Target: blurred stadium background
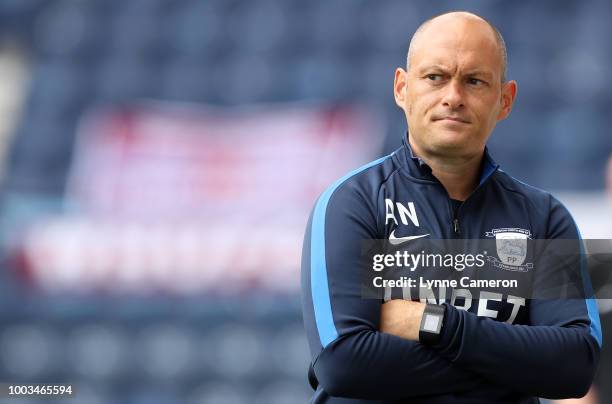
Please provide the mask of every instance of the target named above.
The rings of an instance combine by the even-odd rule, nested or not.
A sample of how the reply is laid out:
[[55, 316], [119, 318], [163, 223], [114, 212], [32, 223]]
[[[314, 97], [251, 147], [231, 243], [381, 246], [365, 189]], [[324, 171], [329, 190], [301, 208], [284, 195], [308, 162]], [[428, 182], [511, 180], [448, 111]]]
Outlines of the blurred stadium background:
[[[421, 21], [441, 12], [464, 8], [489, 18], [504, 34], [509, 50], [509, 77], [519, 81], [518, 101], [510, 119], [499, 124], [489, 144], [493, 154], [507, 172], [535, 186], [555, 191], [574, 213], [585, 238], [612, 238], [612, 211], [604, 191], [604, 169], [612, 148], [609, 121], [612, 110], [611, 66], [612, 4], [608, 1], [457, 1], [291, 0], [0, 0], [0, 232], [2, 267], [0, 273], [0, 380], [19, 382], [69, 382], [76, 386], [78, 403], [305, 403], [310, 393], [306, 380], [308, 352], [301, 322], [298, 279], [301, 238], [312, 203], [326, 185], [346, 171], [397, 147], [405, 128], [404, 118], [392, 101], [393, 68], [404, 65], [408, 39]], [[612, 402], [608, 384], [600, 383], [600, 402]], [[601, 313], [612, 308], [604, 300]]]

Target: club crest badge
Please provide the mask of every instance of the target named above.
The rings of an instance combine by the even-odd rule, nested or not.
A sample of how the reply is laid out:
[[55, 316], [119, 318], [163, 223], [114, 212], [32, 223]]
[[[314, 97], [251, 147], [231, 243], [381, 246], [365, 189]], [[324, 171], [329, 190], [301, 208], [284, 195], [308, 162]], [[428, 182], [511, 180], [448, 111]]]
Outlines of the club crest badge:
[[529, 230], [518, 228], [499, 228], [486, 233], [486, 237], [495, 237], [497, 257], [490, 255], [486, 256], [490, 263], [496, 267], [507, 270], [525, 272], [533, 268], [533, 263], [525, 263], [528, 255], [528, 240], [532, 238]]

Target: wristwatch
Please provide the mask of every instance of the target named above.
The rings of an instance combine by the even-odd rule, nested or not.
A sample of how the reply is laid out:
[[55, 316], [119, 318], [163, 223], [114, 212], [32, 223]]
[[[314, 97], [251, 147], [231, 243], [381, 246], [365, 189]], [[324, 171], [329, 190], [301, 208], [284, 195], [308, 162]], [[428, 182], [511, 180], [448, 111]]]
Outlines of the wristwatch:
[[421, 321], [419, 329], [419, 342], [426, 345], [434, 345], [439, 341], [446, 311], [446, 305], [426, 304]]

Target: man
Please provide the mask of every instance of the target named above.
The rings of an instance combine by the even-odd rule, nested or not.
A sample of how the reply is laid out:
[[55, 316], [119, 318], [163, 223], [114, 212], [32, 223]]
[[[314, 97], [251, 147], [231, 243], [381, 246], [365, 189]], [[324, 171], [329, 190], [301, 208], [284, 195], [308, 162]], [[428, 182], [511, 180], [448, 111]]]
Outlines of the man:
[[[397, 105], [404, 110], [409, 128], [400, 149], [343, 177], [324, 192], [315, 205], [305, 235], [302, 262], [303, 315], [312, 357], [309, 379], [316, 388], [312, 403], [535, 403], [538, 397], [560, 398], [579, 397], [587, 392], [597, 365], [602, 337], [594, 299], [530, 300], [506, 296], [498, 301], [466, 297], [459, 310], [442, 297], [436, 304], [407, 300], [392, 300], [382, 305], [379, 300], [361, 298], [361, 241], [368, 239], [450, 238], [479, 239], [497, 229], [520, 229], [532, 239], [579, 239], [578, 231], [568, 211], [552, 195], [519, 182], [500, 170], [484, 147], [496, 123], [509, 115], [518, 88], [514, 81], [505, 81], [506, 50], [500, 33], [484, 19], [469, 13], [453, 12], [428, 20], [417, 30], [410, 43], [406, 70], [397, 69], [393, 88]], [[442, 326], [436, 330], [424, 328], [426, 316]]]

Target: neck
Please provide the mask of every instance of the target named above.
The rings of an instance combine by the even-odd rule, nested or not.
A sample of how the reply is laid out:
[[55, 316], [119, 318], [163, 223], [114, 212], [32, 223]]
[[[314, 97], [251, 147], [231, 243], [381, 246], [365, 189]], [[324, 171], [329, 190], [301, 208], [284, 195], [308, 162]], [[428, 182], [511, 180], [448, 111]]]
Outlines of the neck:
[[483, 157], [483, 153], [467, 156], [445, 156], [430, 154], [425, 152], [417, 146], [410, 142], [410, 144], [415, 154], [428, 164], [432, 170], [432, 174], [439, 180], [446, 190], [450, 198], [462, 201], [466, 200], [469, 196], [476, 188], [478, 184], [482, 161]]

